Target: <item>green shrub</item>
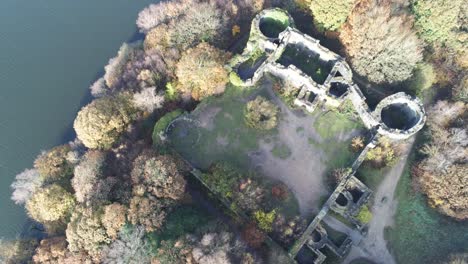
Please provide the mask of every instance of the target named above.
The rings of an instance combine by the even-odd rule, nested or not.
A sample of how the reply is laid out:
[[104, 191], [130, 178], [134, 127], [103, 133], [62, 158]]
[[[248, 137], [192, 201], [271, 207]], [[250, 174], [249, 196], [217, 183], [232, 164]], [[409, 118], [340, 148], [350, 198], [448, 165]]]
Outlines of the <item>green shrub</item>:
[[165, 98], [170, 101], [174, 100], [178, 98], [178, 94], [177, 90], [173, 84], [169, 82], [166, 85], [166, 89]]
[[320, 31], [325, 31], [329, 30], [333, 31], [337, 31], [346, 20], [352, 9], [354, 5], [354, 0], [311, 0], [310, 9], [311, 10], [316, 28]]
[[210, 173], [206, 173], [202, 175], [202, 178], [207, 185], [216, 193], [220, 195], [224, 198], [232, 198], [233, 192], [236, 188], [237, 183], [238, 184], [239, 180], [243, 178], [241, 174], [233, 167], [227, 164], [217, 164], [211, 168]]
[[365, 206], [362, 206], [359, 212], [356, 217], [358, 221], [359, 221], [364, 224], [366, 224], [370, 222], [372, 218], [372, 214], [369, 209], [367, 205], [363, 205]]
[[160, 135], [162, 135], [169, 124], [175, 119], [179, 116], [183, 114], [183, 111], [180, 109], [178, 109], [173, 111], [166, 114], [157, 121], [154, 127], [152, 137], [153, 141], [153, 145], [159, 145], [161, 142]]
[[243, 86], [244, 84], [244, 83], [238, 74], [234, 71], [232, 71], [229, 75], [229, 79], [232, 84], [236, 86]]
[[254, 213], [255, 220], [257, 221], [258, 225], [258, 227], [266, 232], [271, 232], [273, 223], [276, 217], [276, 208], [268, 213], [264, 212], [263, 210], [259, 210]]
[[278, 107], [269, 101], [265, 98], [258, 95], [255, 99], [247, 103], [245, 110], [245, 119], [246, 125], [252, 128], [260, 130], [270, 130], [277, 126], [278, 120]]
[[416, 95], [420, 96], [423, 91], [431, 87], [436, 80], [436, 77], [434, 69], [432, 65], [428, 63], [422, 63], [417, 66], [417, 67], [414, 72], [409, 84], [411, 90], [415, 92]]

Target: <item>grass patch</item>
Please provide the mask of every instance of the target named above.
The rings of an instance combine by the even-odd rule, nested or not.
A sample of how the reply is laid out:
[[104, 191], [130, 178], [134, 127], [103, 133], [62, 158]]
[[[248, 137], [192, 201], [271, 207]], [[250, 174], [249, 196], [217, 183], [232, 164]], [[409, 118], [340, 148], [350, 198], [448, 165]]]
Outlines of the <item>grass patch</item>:
[[439, 263], [447, 257], [450, 253], [461, 252], [465, 252], [468, 244], [468, 224], [461, 222], [457, 222], [447, 217], [440, 214], [434, 209], [429, 207], [424, 196], [419, 193], [415, 193], [411, 186], [411, 177], [408, 165], [398, 184], [396, 192], [396, 197], [398, 200], [398, 207], [396, 212], [394, 228], [385, 229], [385, 236], [389, 243], [391, 250], [396, 258], [398, 263]]
[[[227, 88], [223, 96], [206, 98], [189, 116], [196, 121], [204, 118], [199, 115], [204, 115], [207, 108], [220, 109], [213, 117], [211, 121], [213, 124], [212, 128], [207, 128], [201, 127], [191, 122], [183, 121], [176, 123], [168, 135], [171, 141], [171, 146], [184, 157], [192, 162], [198, 167], [202, 169], [207, 169], [211, 164], [221, 162], [228, 162], [240, 168], [248, 168], [248, 153], [258, 148], [258, 139], [277, 133], [274, 129], [270, 131], [264, 132], [247, 127], [244, 121], [244, 107], [249, 98], [260, 92], [255, 89], [244, 89], [232, 86]], [[223, 138], [226, 143], [222, 145], [217, 143], [216, 138]]]
[[362, 124], [350, 119], [344, 114], [339, 113], [335, 111], [328, 111], [318, 117], [314, 124], [314, 127], [319, 135], [324, 139], [328, 139], [333, 137], [337, 134], [344, 131], [349, 131], [353, 129], [358, 129], [363, 128]]
[[275, 145], [271, 151], [271, 152], [273, 155], [274, 156], [281, 159], [286, 159], [292, 155], [291, 151], [288, 146], [282, 143], [278, 144], [275, 144]]
[[376, 191], [378, 187], [384, 178], [384, 176], [388, 171], [391, 167], [386, 167], [378, 169], [372, 167], [368, 164], [364, 162], [358, 169], [356, 173], [356, 177], [369, 187], [371, 189], [375, 191]]

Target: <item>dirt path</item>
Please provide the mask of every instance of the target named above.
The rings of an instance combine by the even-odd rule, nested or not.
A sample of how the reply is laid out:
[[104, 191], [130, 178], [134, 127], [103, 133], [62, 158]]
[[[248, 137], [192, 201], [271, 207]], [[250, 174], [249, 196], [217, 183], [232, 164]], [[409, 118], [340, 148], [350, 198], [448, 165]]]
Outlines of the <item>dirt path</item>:
[[[327, 194], [327, 190], [324, 182], [324, 178], [326, 171], [326, 165], [322, 161], [324, 153], [321, 150], [312, 148], [308, 141], [310, 137], [317, 142], [323, 141], [319, 135], [312, 129], [312, 125], [317, 117], [314, 116], [293, 112], [277, 98], [271, 90], [267, 88], [270, 96], [280, 108], [281, 112], [281, 120], [278, 127], [278, 135], [271, 142], [261, 141], [259, 150], [251, 155], [252, 161], [264, 174], [283, 182], [293, 191], [299, 203], [300, 211], [303, 216], [309, 216], [318, 209], [320, 197]], [[275, 144], [282, 144], [288, 147], [291, 154], [289, 157], [282, 159], [273, 155], [271, 151]], [[264, 85], [271, 87], [270, 83], [267, 80]]]
[[384, 237], [384, 231], [385, 227], [392, 226], [395, 212], [397, 207], [397, 202], [394, 197], [394, 194], [399, 180], [404, 170], [414, 141], [414, 137], [407, 142], [403, 152], [398, 161], [388, 173], [384, 177], [384, 179], [377, 190], [374, 194], [374, 201], [372, 209], [373, 217], [369, 225], [368, 233], [361, 241], [358, 246], [353, 247], [350, 253], [343, 263], [348, 263], [357, 258], [366, 258], [376, 262], [374, 263], [392, 264], [396, 263], [395, 260], [388, 250], [386, 241]]
[[[268, 142], [262, 140], [259, 145], [259, 151], [251, 154], [251, 159], [256, 166], [261, 170], [263, 174], [283, 182], [293, 191], [299, 203], [300, 211], [303, 216], [308, 217], [319, 210], [320, 204], [322, 197], [329, 194], [329, 190], [325, 184], [325, 180], [328, 167], [326, 163], [327, 159], [327, 154], [319, 147], [314, 146], [310, 141], [322, 143], [323, 139], [317, 133], [313, 127], [317, 115], [306, 114], [300, 111], [293, 111], [286, 106], [274, 93], [271, 89], [271, 84], [269, 80], [265, 80], [264, 85], [270, 97], [280, 108], [281, 112], [281, 120], [278, 126], [278, 135]], [[286, 146], [290, 152], [290, 156], [286, 158], [275, 157], [272, 151], [275, 145], [280, 144]], [[343, 141], [350, 139], [356, 131], [351, 131], [338, 134], [336, 140]]]

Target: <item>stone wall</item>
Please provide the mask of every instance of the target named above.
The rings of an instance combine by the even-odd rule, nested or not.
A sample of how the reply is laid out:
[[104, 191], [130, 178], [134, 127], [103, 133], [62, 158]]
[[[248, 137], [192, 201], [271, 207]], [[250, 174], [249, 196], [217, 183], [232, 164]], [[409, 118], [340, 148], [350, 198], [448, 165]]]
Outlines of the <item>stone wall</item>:
[[[367, 105], [366, 100], [359, 87], [353, 83], [351, 69], [343, 58], [321, 45], [317, 39], [305, 34], [294, 28], [294, 22], [287, 12], [277, 8], [264, 10], [258, 14], [252, 22], [250, 39], [241, 57], [237, 56], [235, 63], [231, 63], [231, 67], [235, 71], [237, 66], [250, 58], [250, 54], [257, 48], [262, 49], [268, 56], [267, 60], [256, 70], [253, 77], [243, 82], [242, 86], [253, 86], [263, 77], [265, 73], [269, 73], [286, 81], [291, 84], [316, 95], [316, 100], [320, 101], [329, 106], [336, 107], [340, 105], [345, 99], [350, 99], [365, 126], [370, 129], [374, 129], [379, 133], [395, 140], [402, 140], [410, 137], [420, 130], [424, 125], [426, 117], [423, 107], [420, 101], [403, 93], [399, 93], [388, 97], [381, 101], [375, 110], [371, 111]], [[318, 55], [320, 60], [324, 62], [334, 64], [331, 71], [323, 84], [318, 84], [309, 76], [293, 65], [286, 67], [276, 62], [281, 56], [287, 45], [300, 45]], [[381, 110], [387, 106], [399, 102], [403, 102], [411, 107], [420, 117], [417, 124], [407, 130], [403, 130], [393, 129], [386, 126], [381, 117]], [[290, 27], [280, 33], [278, 38], [269, 38], [263, 35], [260, 29], [260, 24], [262, 17], [266, 16], [271, 12], [281, 12], [288, 15], [290, 22]], [[335, 81], [348, 84], [348, 91], [338, 98], [330, 94], [330, 84]], [[308, 102], [299, 96], [295, 101], [297, 106], [302, 107], [307, 111], [314, 111], [313, 102]]]

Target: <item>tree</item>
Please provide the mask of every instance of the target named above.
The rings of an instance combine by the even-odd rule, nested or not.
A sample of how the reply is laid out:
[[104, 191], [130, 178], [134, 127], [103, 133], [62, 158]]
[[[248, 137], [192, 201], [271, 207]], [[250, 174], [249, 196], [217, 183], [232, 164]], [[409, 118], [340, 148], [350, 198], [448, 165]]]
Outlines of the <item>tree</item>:
[[210, 168], [209, 172], [202, 175], [203, 180], [213, 191], [219, 195], [224, 198], [232, 198], [234, 191], [237, 187], [240, 181], [244, 177], [233, 167], [231, 165], [222, 163], [223, 164], [216, 164]]
[[461, 0], [445, 1], [447, 0], [415, 0], [411, 7], [416, 19], [415, 24], [418, 29], [420, 36], [429, 43], [437, 45], [446, 45], [455, 49], [460, 49], [460, 52], [465, 52], [461, 49], [462, 46], [467, 44], [466, 21], [466, 2]]
[[42, 239], [34, 254], [33, 259], [34, 263], [46, 263], [55, 264], [64, 263], [63, 261], [67, 253], [67, 244], [66, 239], [63, 235], [58, 237], [54, 237]]
[[33, 239], [20, 239], [8, 241], [4, 241], [3, 239], [0, 239], [0, 262], [6, 264], [29, 263], [31, 262], [31, 258], [34, 253], [34, 250], [37, 245], [37, 241]]
[[355, 8], [342, 30], [340, 38], [345, 47], [346, 52], [354, 69], [357, 73], [368, 78], [370, 82], [381, 83], [394, 83], [406, 80], [412, 76], [413, 70], [422, 59], [422, 45], [420, 41], [412, 30], [412, 21], [406, 14], [392, 14], [391, 3], [384, 3], [378, 4], [373, 1], [368, 1]]
[[139, 13], [136, 23], [141, 32], [145, 33], [149, 31], [153, 28], [161, 24], [166, 23], [173, 19], [178, 17], [185, 13], [186, 10], [189, 9], [189, 5], [194, 1], [190, 0], [177, 0], [175, 1], [165, 1], [150, 5]]
[[126, 222], [126, 217], [127, 209], [125, 206], [118, 203], [114, 203], [104, 207], [104, 213], [102, 219], [103, 226], [104, 226], [109, 237], [116, 240], [118, 234]]
[[321, 31], [328, 31], [326, 30], [334, 31], [338, 30], [341, 26], [346, 20], [352, 9], [354, 5], [355, 0], [334, 0], [330, 1], [324, 0], [311, 0], [310, 7], [313, 17], [315, 26]]
[[145, 37], [144, 43], [144, 47], [145, 51], [149, 51], [153, 49], [160, 48], [164, 49], [170, 46], [171, 40], [171, 31], [170, 33], [171, 28], [166, 24], [160, 24], [149, 31]]
[[246, 226], [242, 232], [242, 236], [243, 238], [250, 247], [254, 248], [258, 248], [262, 245], [265, 240], [266, 237], [264, 233], [257, 228], [255, 223], [251, 223]]
[[133, 185], [142, 185], [146, 192], [159, 198], [168, 198], [176, 200], [182, 199], [185, 193], [186, 182], [180, 171], [175, 159], [173, 157], [166, 155], [158, 156], [152, 151], [145, 151], [140, 156], [135, 159], [133, 169], [131, 174]]
[[81, 109], [76, 118], [74, 124], [74, 128], [78, 137], [86, 147], [94, 149], [108, 149], [116, 142], [122, 132], [124, 132], [128, 125], [135, 117], [135, 110], [127, 96], [123, 94], [119, 94], [115, 96], [99, 98], [93, 101], [89, 104]]
[[74, 176], [71, 182], [74, 189], [77, 201], [88, 206], [95, 205], [107, 201], [110, 192], [112, 187], [116, 181], [114, 178], [110, 177], [105, 178], [104, 175], [105, 159], [106, 157], [104, 153], [99, 151], [89, 151], [84, 156], [79, 164], [75, 168]]
[[377, 168], [381, 168], [386, 166], [390, 164], [394, 161], [396, 156], [395, 155], [394, 147], [387, 138], [381, 137], [378, 141], [377, 146], [369, 150], [366, 155], [365, 160], [369, 161], [373, 166]]
[[25, 169], [24, 171], [16, 175], [15, 180], [11, 185], [13, 192], [11, 198], [16, 204], [23, 204], [27, 202], [30, 198], [42, 185], [42, 181], [36, 169]]
[[170, 39], [170, 44], [175, 46], [182, 50], [186, 50], [187, 48], [192, 47], [202, 42], [208, 42], [214, 45], [219, 45], [223, 43], [229, 35], [229, 28], [225, 19], [219, 9], [217, 9], [215, 5], [208, 3], [198, 3], [190, 6], [190, 7], [180, 19], [174, 20], [169, 25]]
[[92, 84], [89, 88], [92, 95], [96, 98], [102, 97], [108, 94], [110, 91], [106, 85], [106, 82], [104, 78], [105, 77], [101, 77]]
[[63, 220], [70, 214], [75, 205], [75, 201], [73, 195], [58, 185], [53, 184], [42, 189], [38, 189], [26, 203], [26, 208], [28, 213], [31, 217], [39, 222], [43, 223], [47, 222]]
[[278, 120], [278, 107], [276, 106], [265, 98], [261, 96], [257, 96], [254, 100], [248, 102], [244, 111], [246, 125], [250, 127], [255, 129], [262, 130], [270, 130], [277, 126]]
[[361, 207], [357, 215], [356, 214], [356, 219], [363, 224], [366, 224], [370, 222], [372, 218], [372, 214], [369, 209], [367, 205], [365, 205]]
[[37, 171], [44, 182], [56, 182], [63, 179], [67, 179], [71, 177], [73, 173], [73, 169], [72, 165], [68, 162], [67, 158], [68, 154], [71, 150], [70, 145], [63, 145], [52, 148], [51, 150], [42, 153], [38, 156], [34, 162], [34, 166]]
[[413, 172], [417, 181], [418, 185], [427, 196], [431, 206], [436, 208], [441, 212], [458, 220], [464, 220], [468, 219], [468, 188], [466, 184], [468, 181], [468, 164], [458, 164], [450, 165], [445, 171], [430, 171], [425, 168], [424, 161]]
[[142, 89], [142, 91], [133, 95], [133, 102], [135, 106], [141, 110], [151, 113], [152, 112], [156, 109], [162, 108], [165, 99], [164, 98], [164, 94], [162, 93], [157, 93], [156, 91], [156, 87], [150, 87]]
[[134, 45], [130, 45], [125, 42], [120, 48], [116, 57], [110, 59], [107, 66], [105, 66], [105, 72], [104, 76], [105, 84], [111, 89], [118, 85], [121, 76], [123, 71], [124, 67], [131, 56], [134, 49], [135, 49]]
[[351, 146], [350, 146], [352, 151], [357, 152], [363, 150], [365, 146], [364, 141], [366, 140], [361, 136], [356, 136], [358, 137], [354, 137], [351, 142]]
[[166, 218], [167, 213], [163, 210], [170, 204], [168, 201], [151, 199], [145, 197], [137, 196], [133, 196], [130, 202], [130, 206], [128, 212], [128, 220], [134, 225], [142, 225], [148, 233], [160, 229], [164, 223]]
[[184, 52], [176, 67], [176, 75], [179, 81], [177, 88], [179, 90], [183, 93], [189, 93], [197, 101], [212, 95], [222, 93], [228, 80], [228, 74], [224, 67], [225, 63], [227, 62], [228, 54], [206, 43], [202, 43], [194, 48], [191, 48]]
[[254, 212], [254, 217], [258, 224], [258, 227], [266, 232], [271, 232], [272, 230], [273, 223], [276, 217], [276, 210], [273, 210], [267, 213], [262, 210], [261, 210]]
[[462, 102], [457, 102], [451, 103], [447, 101], [439, 101], [433, 106], [427, 109], [428, 116], [427, 123], [430, 131], [431, 141], [423, 145], [420, 151], [427, 156], [415, 166], [412, 172], [414, 181], [428, 197], [430, 205], [436, 208], [442, 213], [460, 220], [464, 220], [468, 219], [468, 198], [466, 186], [468, 179], [468, 131], [467, 127], [468, 119], [466, 112], [468, 106]]
[[262, 263], [263, 261], [254, 257], [247, 253], [247, 246], [232, 233], [221, 230], [221, 231], [206, 233], [196, 243], [193, 247], [192, 254], [195, 263], [205, 264], [216, 263], [246, 263], [240, 260], [247, 260], [247, 255], [250, 256], [251, 263]]
[[89, 208], [78, 206], [74, 211], [66, 230], [66, 234], [69, 251], [75, 252], [86, 251], [92, 256], [98, 256], [102, 246], [111, 242], [110, 238], [107, 234], [101, 219], [103, 213], [101, 208]]
[[137, 226], [133, 227], [129, 226], [123, 229], [119, 234], [119, 238], [112, 242], [110, 245], [103, 249], [103, 256], [104, 254], [103, 262], [104, 264], [129, 263], [137, 264], [138, 263], [145, 263], [149, 264], [151, 255], [150, 247], [145, 238], [145, 230], [142, 226]]
[[448, 260], [443, 264], [464, 264], [468, 263], [468, 253], [457, 253], [455, 254], [451, 254], [448, 258]]
[[428, 63], [420, 63], [415, 70], [414, 73], [413, 77], [409, 80], [409, 85], [411, 89], [411, 90], [415, 91], [417, 95], [421, 95], [421, 93], [431, 87], [436, 81], [436, 75], [434, 69], [432, 65]]

